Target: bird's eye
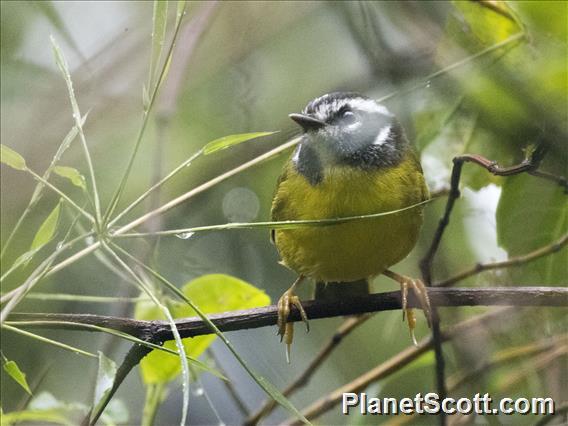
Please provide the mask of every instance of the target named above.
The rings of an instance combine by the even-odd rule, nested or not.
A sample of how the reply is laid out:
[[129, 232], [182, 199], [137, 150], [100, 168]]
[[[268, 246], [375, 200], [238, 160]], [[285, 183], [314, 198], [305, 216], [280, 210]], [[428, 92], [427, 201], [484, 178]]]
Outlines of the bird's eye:
[[356, 117], [354, 113], [352, 111], [348, 110], [347, 110], [343, 112], [341, 116], [342, 122], [346, 124], [351, 124], [355, 122], [356, 121]]

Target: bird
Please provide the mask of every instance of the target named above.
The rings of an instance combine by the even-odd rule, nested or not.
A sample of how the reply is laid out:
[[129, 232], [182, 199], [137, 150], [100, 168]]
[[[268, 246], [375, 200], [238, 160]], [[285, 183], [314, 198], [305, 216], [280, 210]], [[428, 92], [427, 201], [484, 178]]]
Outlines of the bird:
[[298, 278], [278, 301], [278, 333], [287, 346], [286, 353], [288, 363], [293, 339], [293, 325], [287, 321], [292, 305], [297, 308], [309, 332], [308, 318], [294, 289], [305, 279], [312, 279], [317, 283], [316, 294], [326, 294], [326, 288], [335, 289], [328, 294], [333, 295], [339, 287], [346, 296], [352, 292], [368, 294], [368, 280], [382, 274], [396, 281], [401, 287], [403, 320], [406, 316], [412, 340], [416, 343], [413, 331], [416, 321], [413, 311], [407, 308], [407, 297], [409, 288], [415, 292], [430, 326], [431, 308], [427, 291], [422, 281], [396, 273], [389, 268], [404, 259], [416, 245], [423, 222], [423, 206], [429, 199], [429, 193], [417, 154], [397, 119], [385, 106], [366, 96], [352, 92], [334, 92], [312, 99], [300, 113], [289, 114], [290, 118], [300, 126], [302, 133], [294, 151], [285, 165], [276, 185], [271, 208], [271, 221], [316, 220], [342, 218], [404, 210], [367, 220], [351, 221], [325, 226], [305, 226], [294, 228], [275, 228], [271, 230], [271, 239], [278, 251], [281, 264], [298, 274]]

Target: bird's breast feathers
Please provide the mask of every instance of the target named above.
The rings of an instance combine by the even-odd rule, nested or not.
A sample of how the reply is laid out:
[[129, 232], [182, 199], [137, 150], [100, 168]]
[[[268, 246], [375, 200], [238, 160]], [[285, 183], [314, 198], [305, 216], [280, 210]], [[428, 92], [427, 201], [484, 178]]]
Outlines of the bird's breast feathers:
[[[376, 275], [404, 258], [415, 245], [422, 222], [422, 209], [418, 207], [407, 211], [373, 219], [328, 226], [307, 227], [275, 231], [274, 238], [284, 264], [297, 272], [321, 281], [351, 281]], [[322, 180], [316, 185], [311, 184], [303, 175], [294, 170], [293, 162], [289, 162], [278, 185], [272, 207], [272, 220], [297, 220], [337, 218], [393, 211], [418, 203], [428, 198], [428, 193], [419, 164], [411, 151], [397, 166], [370, 170], [365, 170], [349, 166], [336, 166], [326, 169]]]

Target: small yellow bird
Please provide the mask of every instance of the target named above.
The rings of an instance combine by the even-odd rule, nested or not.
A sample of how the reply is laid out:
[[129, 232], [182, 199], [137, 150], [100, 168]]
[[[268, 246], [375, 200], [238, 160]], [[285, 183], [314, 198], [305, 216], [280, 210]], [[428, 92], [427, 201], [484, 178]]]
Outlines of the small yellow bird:
[[[303, 136], [279, 178], [271, 209], [272, 220], [277, 221], [339, 218], [393, 211], [418, 204], [428, 199], [429, 194], [416, 153], [393, 114], [370, 98], [354, 93], [337, 92], [324, 95], [311, 101], [300, 114], [289, 114], [291, 118], [303, 128]], [[287, 323], [291, 305], [297, 306], [307, 326], [307, 318], [298, 298], [294, 293], [295, 287], [306, 277], [322, 284], [342, 282], [341, 286], [360, 287], [361, 281], [383, 274], [397, 281], [402, 289], [403, 313], [407, 315], [412, 338], [415, 319], [412, 311], [406, 308], [408, 287], [412, 287], [419, 299], [428, 320], [430, 316], [430, 304], [424, 284], [418, 280], [396, 274], [388, 269], [406, 257], [416, 244], [423, 221], [422, 207], [418, 206], [401, 212], [363, 221], [354, 221], [330, 226], [272, 230], [272, 239], [278, 249], [282, 264], [298, 273], [299, 277], [279, 300], [279, 335], [286, 341], [288, 358], [293, 335], [293, 323]]]

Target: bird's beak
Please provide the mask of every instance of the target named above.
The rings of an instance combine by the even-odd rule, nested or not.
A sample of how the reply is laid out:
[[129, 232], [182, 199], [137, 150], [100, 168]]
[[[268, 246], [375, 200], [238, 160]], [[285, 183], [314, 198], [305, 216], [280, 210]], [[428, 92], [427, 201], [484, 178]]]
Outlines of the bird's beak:
[[311, 116], [297, 113], [293, 113], [288, 116], [302, 127], [304, 131], [317, 130], [327, 125], [325, 122]]

